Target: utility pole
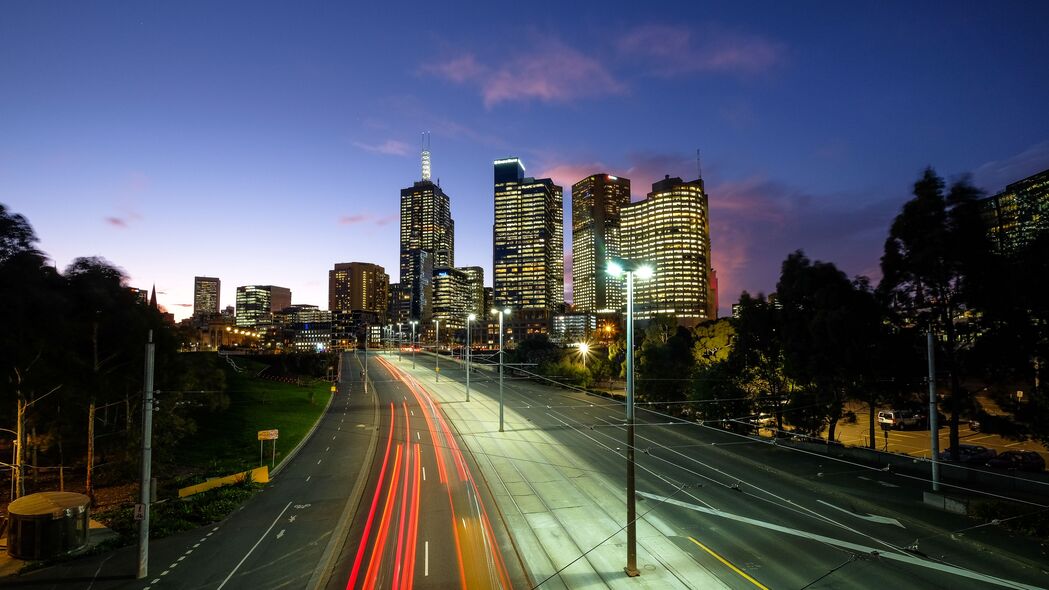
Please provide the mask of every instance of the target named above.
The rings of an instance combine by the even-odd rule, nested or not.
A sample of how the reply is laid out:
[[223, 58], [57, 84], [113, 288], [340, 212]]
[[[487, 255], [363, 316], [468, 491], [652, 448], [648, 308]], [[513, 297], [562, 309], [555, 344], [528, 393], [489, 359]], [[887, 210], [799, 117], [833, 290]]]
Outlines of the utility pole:
[[141, 520], [139, 522], [139, 545], [137, 578], [142, 579], [148, 576], [148, 563], [150, 512], [151, 480], [151, 453], [152, 423], [154, 384], [154, 357], [155, 345], [153, 341], [153, 331], [149, 330], [149, 339], [145, 349], [145, 364], [143, 398], [143, 411], [140, 490]]
[[367, 394], [368, 392], [368, 342], [370, 334], [368, 324], [365, 324], [364, 349], [364, 393]]
[[470, 370], [471, 348], [471, 327], [472, 321], [477, 317], [472, 313], [467, 316], [467, 328], [466, 341], [467, 345], [465, 358], [466, 364], [466, 401], [469, 402], [470, 398]]
[[435, 335], [435, 368], [436, 382], [439, 382], [439, 353], [440, 355], [439, 346], [439, 320], [435, 319], [434, 322], [436, 326]]
[[927, 344], [929, 395], [929, 416], [928, 421], [930, 432], [933, 491], [939, 491], [940, 487], [939, 476], [939, 467], [938, 412], [936, 394], [935, 365], [934, 354], [934, 340], [931, 326], [927, 333]]
[[627, 459], [627, 561], [624, 571], [630, 577], [635, 577], [640, 574], [636, 564], [636, 509], [634, 444], [635, 440], [634, 389], [634, 366], [633, 358], [634, 354], [633, 301], [633, 287], [634, 271], [629, 269], [626, 273], [627, 302], [626, 327], [626, 391], [627, 443], [626, 447]]

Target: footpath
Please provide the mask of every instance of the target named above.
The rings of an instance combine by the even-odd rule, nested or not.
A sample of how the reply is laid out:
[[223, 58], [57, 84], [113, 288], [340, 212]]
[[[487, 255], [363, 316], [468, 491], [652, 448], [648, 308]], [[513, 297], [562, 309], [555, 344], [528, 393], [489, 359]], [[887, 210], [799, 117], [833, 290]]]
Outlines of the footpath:
[[534, 585], [547, 589], [607, 587], [617, 589], [729, 588], [722, 581], [676, 545], [662, 530], [667, 530], [641, 516], [637, 523], [637, 565], [642, 575], [632, 578], [626, 575], [625, 485], [588, 468], [577, 454], [506, 405], [504, 409], [504, 432], [498, 432], [498, 386], [492, 379], [492, 369], [475, 366], [472, 379], [470, 403], [465, 402], [464, 370], [459, 362], [441, 357], [441, 381], [436, 383], [432, 355], [418, 355], [415, 371], [407, 354], [402, 361], [392, 354], [389, 359], [395, 366], [416, 378], [435, 398], [470, 452], [488, 485]]

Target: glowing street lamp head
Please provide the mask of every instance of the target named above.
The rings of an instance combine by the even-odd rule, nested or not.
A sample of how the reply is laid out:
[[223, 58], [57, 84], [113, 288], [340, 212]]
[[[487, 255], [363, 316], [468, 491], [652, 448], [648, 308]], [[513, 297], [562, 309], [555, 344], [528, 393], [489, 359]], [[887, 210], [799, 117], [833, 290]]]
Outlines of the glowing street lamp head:
[[476, 320], [476, 314], [472, 313], [470, 313], [469, 315], [468, 313], [467, 319], [470, 323], [471, 322]]
[[584, 342], [585, 343], [579, 343], [578, 347], [581, 354], [586, 354], [589, 352], [589, 346], [588, 344]]
[[652, 266], [647, 264], [645, 264], [638, 267], [634, 272], [636, 277], [643, 280], [651, 278], [654, 274], [654, 270]]
[[621, 263], [613, 260], [609, 261], [606, 267], [606, 272], [611, 275], [618, 277], [623, 275], [625, 271]]

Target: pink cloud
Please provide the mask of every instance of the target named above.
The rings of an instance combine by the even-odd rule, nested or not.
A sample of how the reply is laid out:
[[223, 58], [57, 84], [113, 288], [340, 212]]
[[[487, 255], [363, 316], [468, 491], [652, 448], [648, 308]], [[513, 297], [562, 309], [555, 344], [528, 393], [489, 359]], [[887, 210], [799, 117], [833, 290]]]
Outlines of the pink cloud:
[[394, 221], [399, 220], [399, 215], [395, 214], [377, 217], [369, 213], [344, 215], [337, 220], [340, 225], [355, 225], [370, 222], [377, 226], [384, 226]]
[[401, 141], [388, 139], [380, 144], [370, 144], [358, 141], [352, 142], [356, 146], [370, 152], [388, 155], [401, 156], [407, 156], [414, 153], [415, 149], [410, 145]]
[[591, 175], [599, 173], [612, 173], [602, 163], [596, 162], [594, 163], [572, 164], [561, 164], [551, 167], [543, 169], [537, 174], [536, 178], [549, 178], [564, 189], [564, 193], [566, 198], [568, 197], [573, 184]]
[[122, 218], [114, 217], [106, 217], [105, 219], [106, 223], [110, 224], [111, 226], [123, 229], [127, 228], [128, 222]]
[[547, 103], [567, 103], [578, 99], [620, 94], [626, 91], [625, 85], [616, 79], [600, 61], [556, 40], [547, 40], [534, 45], [540, 49], [532, 53], [522, 54], [492, 66], [479, 63], [470, 53], [442, 62], [422, 65], [423, 72], [458, 83], [469, 83], [478, 86], [487, 109], [503, 102], [538, 100]]
[[653, 74], [666, 77], [699, 72], [724, 72], [742, 74], [755, 74], [769, 71], [785, 60], [785, 47], [781, 44], [758, 36], [722, 29], [709, 25], [697, 28], [674, 25], [662, 25], [652, 24], [638, 27], [624, 36], [618, 45], [620, 52], [648, 63]]

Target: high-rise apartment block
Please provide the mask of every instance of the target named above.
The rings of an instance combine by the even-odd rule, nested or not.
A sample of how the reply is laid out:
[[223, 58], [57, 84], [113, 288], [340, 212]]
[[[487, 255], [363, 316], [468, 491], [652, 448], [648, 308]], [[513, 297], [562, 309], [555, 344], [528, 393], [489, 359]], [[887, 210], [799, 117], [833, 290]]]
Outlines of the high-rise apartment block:
[[605, 270], [609, 259], [620, 257], [621, 227], [621, 209], [630, 203], [630, 180], [606, 174], [594, 174], [575, 183], [572, 188], [572, 271], [573, 305], [576, 312], [595, 312], [609, 310], [620, 311], [624, 305], [622, 280], [607, 274]]
[[652, 263], [656, 272], [651, 279], [635, 281], [635, 312], [638, 319], [649, 319], [659, 316], [672, 316], [682, 325], [691, 326], [708, 319], [710, 256], [708, 201], [702, 179], [688, 182], [668, 176], [653, 184], [652, 190], [645, 199], [622, 207], [622, 241], [623, 259]]
[[450, 268], [454, 266], [454, 222], [451, 217], [450, 200], [439, 185], [430, 179], [430, 151], [424, 148], [422, 155], [422, 180], [416, 182], [410, 187], [400, 190], [400, 283], [410, 289], [412, 298], [410, 315], [414, 319], [428, 321], [432, 310], [432, 274], [434, 268]]
[[193, 316], [199, 318], [204, 318], [220, 314], [220, 288], [221, 282], [219, 278], [198, 276], [194, 278], [194, 297]]
[[1049, 232], [1049, 169], [1010, 184], [1002, 191], [983, 200], [982, 212], [993, 247], [998, 254], [1011, 255], [1025, 248], [1039, 236]]
[[494, 305], [499, 308], [508, 307], [518, 310], [532, 310], [553, 313], [562, 307], [564, 299], [563, 217], [562, 188], [550, 180], [525, 177], [525, 168], [518, 158], [508, 158], [494, 161], [494, 193], [495, 219], [493, 228], [494, 248], [493, 265]]
[[238, 287], [236, 297], [236, 323], [237, 327], [254, 328], [271, 324], [273, 313], [291, 306], [291, 290], [283, 287], [268, 285], [250, 285]]
[[385, 313], [388, 303], [389, 277], [382, 266], [361, 262], [352, 262], [348, 263], [337, 263], [329, 273], [329, 310], [335, 312], [367, 311], [379, 314]]

